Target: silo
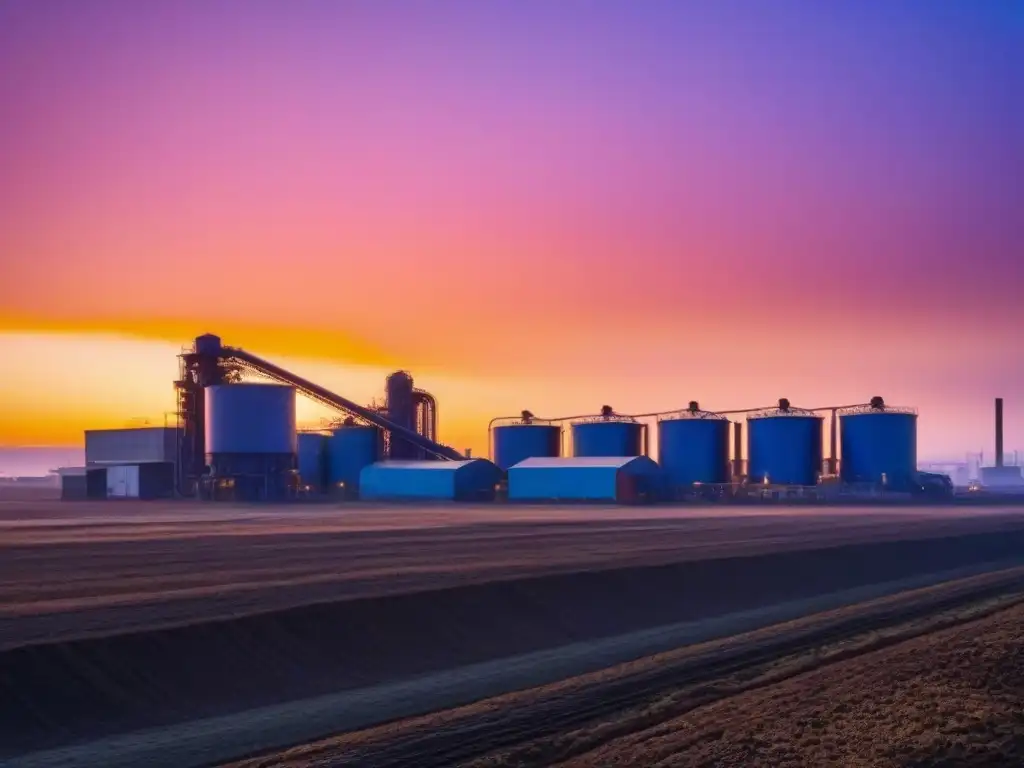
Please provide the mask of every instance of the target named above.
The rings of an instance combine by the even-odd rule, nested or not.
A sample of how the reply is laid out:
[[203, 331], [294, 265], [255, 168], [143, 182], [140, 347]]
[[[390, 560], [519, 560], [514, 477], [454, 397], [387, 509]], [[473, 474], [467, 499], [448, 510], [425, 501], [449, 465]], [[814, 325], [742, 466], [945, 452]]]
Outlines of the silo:
[[721, 484], [730, 482], [729, 452], [730, 446], [730, 423], [724, 416], [700, 410], [696, 401], [686, 410], [659, 420], [658, 429], [659, 463], [666, 475], [669, 483], [676, 491], [697, 484]]
[[[407, 371], [396, 371], [387, 377], [385, 389], [387, 418], [396, 424], [416, 432], [416, 408], [413, 378]], [[390, 458], [398, 460], [411, 460], [425, 458], [421, 449], [411, 444], [404, 439], [395, 435], [390, 435]]]
[[524, 410], [520, 419], [500, 424], [493, 428], [493, 451], [494, 463], [504, 471], [528, 458], [553, 458], [561, 455], [562, 428], [558, 425], [543, 421], [536, 420], [529, 411]]
[[850, 409], [840, 412], [841, 478], [844, 483], [871, 483], [899, 491], [908, 490], [913, 486], [917, 468], [917, 415], [912, 408], [887, 407], [881, 397], [872, 398], [870, 406]]
[[205, 389], [205, 435], [206, 457], [212, 481], [217, 488], [230, 490], [229, 497], [243, 499], [279, 499], [288, 495], [294, 487], [297, 443], [294, 388], [288, 386], [273, 384], [231, 384], [210, 386]]
[[623, 457], [644, 455], [644, 426], [631, 418], [615, 415], [608, 406], [604, 406], [601, 417], [573, 423], [571, 428], [574, 457]]
[[789, 401], [782, 399], [778, 409], [762, 412], [748, 417], [748, 476], [751, 482], [764, 482], [774, 485], [816, 485], [821, 473], [823, 457], [823, 418], [811, 412], [790, 407]]
[[358, 493], [360, 474], [363, 468], [378, 461], [382, 453], [382, 442], [380, 430], [375, 427], [350, 423], [334, 430], [328, 440], [327, 449], [328, 484], [334, 494], [355, 497]]
[[300, 432], [297, 436], [297, 464], [301, 485], [308, 486], [310, 491], [321, 494], [325, 489], [327, 484], [327, 468], [326, 459], [327, 435], [317, 432]]

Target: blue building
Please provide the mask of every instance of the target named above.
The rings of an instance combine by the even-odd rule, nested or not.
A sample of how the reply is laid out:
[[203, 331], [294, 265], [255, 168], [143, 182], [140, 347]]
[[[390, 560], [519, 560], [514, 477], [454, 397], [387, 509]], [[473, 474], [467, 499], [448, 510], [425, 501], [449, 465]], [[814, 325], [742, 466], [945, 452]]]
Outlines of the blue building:
[[662, 497], [664, 489], [664, 473], [654, 461], [644, 456], [613, 457], [535, 458], [526, 459], [508, 470], [508, 496], [510, 501], [600, 501], [624, 503], [634, 503], [657, 500]]
[[371, 464], [360, 470], [359, 497], [365, 500], [416, 500], [489, 501], [494, 500], [496, 487], [502, 478], [502, 472], [495, 464], [483, 459], [472, 459], [461, 461], [382, 461]]

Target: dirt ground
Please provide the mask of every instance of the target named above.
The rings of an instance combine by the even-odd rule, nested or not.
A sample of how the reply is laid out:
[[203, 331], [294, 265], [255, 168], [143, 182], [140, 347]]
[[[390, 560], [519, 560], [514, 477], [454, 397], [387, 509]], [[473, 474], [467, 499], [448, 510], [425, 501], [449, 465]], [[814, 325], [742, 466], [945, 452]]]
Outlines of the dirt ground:
[[865, 510], [861, 509], [741, 510], [634, 509], [617, 507], [397, 506], [340, 505], [246, 506], [164, 502], [79, 502], [0, 500], [0, 649], [91, 634], [147, 629], [304, 605], [556, 573], [690, 561], [849, 544], [1024, 529], [1023, 508]]
[[[566, 728], [532, 741], [522, 723], [546, 710], [556, 722], [559, 709], [585, 710], [621, 696], [623, 682], [646, 678], [652, 692], [659, 690], [658, 675], [669, 675], [688, 660], [712, 659], [737, 643], [766, 643], [777, 633], [856, 615], [862, 608], [845, 609], [737, 638], [667, 653], [554, 685], [484, 701], [471, 706], [393, 724], [234, 764], [234, 768], [353, 765], [395, 766], [405, 764], [420, 747], [423, 764], [484, 768], [592, 768], [596, 766], [896, 766], [1018, 766], [1024, 763], [1024, 652], [1019, 640], [1024, 614], [1020, 591], [879, 629], [843, 637], [790, 655], [783, 655], [687, 686], [665, 687], [639, 706], [624, 706], [615, 715], [598, 717], [581, 727]], [[436, 748], [487, 739], [519, 728], [520, 743], [468, 761], [439, 762]], [[920, 600], [933, 599], [944, 587], [914, 593]], [[877, 602], [906, 606], [907, 595]]]
[[[594, 748], [560, 764], [564, 768], [596, 766], [852, 766], [1024, 766], [1024, 647], [1020, 639], [1024, 621], [1024, 606], [1019, 606], [967, 625], [942, 631], [719, 701], [676, 718], [652, 724], [641, 721], [635, 732], [605, 741], [597, 737]], [[500, 757], [473, 764], [478, 767], [511, 765]]]
[[[441, 697], [453, 671], [623, 636], [934, 574], [1018, 561], [1024, 551], [1024, 517], [1019, 509], [787, 510], [716, 510], [535, 507], [328, 505], [259, 507], [137, 502], [77, 503], [8, 501], [0, 504], [0, 759], [15, 755], [280, 706], [379, 689], [436, 674], [448, 681], [428, 694], [450, 706], [474, 700]], [[307, 740], [331, 732], [329, 728], [300, 736]]]

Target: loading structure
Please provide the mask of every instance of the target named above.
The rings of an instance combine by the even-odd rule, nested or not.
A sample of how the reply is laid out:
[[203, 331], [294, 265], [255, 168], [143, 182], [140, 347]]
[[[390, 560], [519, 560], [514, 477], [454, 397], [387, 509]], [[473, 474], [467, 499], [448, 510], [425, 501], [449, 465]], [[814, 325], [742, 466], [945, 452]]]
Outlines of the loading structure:
[[[178, 417], [182, 428], [178, 451], [178, 476], [179, 494], [193, 495], [206, 471], [206, 458], [210, 451], [207, 445], [206, 414], [207, 402], [206, 389], [213, 386], [239, 385], [243, 373], [247, 371], [293, 389], [294, 391], [350, 417], [354, 422], [386, 432], [390, 444], [401, 442], [431, 459], [458, 461], [464, 458], [457, 450], [436, 441], [436, 403], [425, 392], [417, 396], [415, 388], [410, 398], [413, 416], [407, 423], [398, 423], [390, 418], [390, 410], [386, 413], [361, 405], [240, 348], [223, 345], [220, 338], [212, 333], [196, 337], [193, 348], [180, 354], [180, 375], [176, 385], [178, 396]], [[431, 436], [424, 435], [416, 430], [418, 418], [423, 422]]]
[[659, 463], [666, 475], [666, 481], [673, 496], [682, 496], [693, 491], [695, 485], [728, 484], [731, 479], [729, 456], [730, 446], [730, 421], [722, 415], [701, 410], [698, 402], [692, 400], [685, 410], [659, 417], [658, 426], [658, 449]]
[[817, 484], [822, 471], [823, 457], [823, 417], [811, 411], [792, 407], [786, 398], [780, 399], [777, 408], [753, 413], [747, 417], [748, 429], [748, 476], [751, 482], [785, 486], [812, 486]]
[[610, 406], [604, 405], [599, 416], [576, 420], [571, 426], [573, 457], [630, 457], [647, 455], [647, 430], [646, 425], [636, 421], [633, 417], [616, 414]]
[[867, 484], [893, 491], [912, 491], [917, 485], [917, 412], [911, 408], [886, 406], [882, 397], [873, 397], [869, 405], [841, 410], [839, 414], [841, 455], [840, 476], [843, 483], [848, 485]]

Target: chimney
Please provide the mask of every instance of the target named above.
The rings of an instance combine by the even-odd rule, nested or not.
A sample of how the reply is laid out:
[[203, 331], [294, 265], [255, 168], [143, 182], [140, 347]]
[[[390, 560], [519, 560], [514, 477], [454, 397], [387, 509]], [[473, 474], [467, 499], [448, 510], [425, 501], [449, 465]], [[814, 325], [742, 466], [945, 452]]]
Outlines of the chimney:
[[1002, 467], [1004, 464], [1003, 439], [1003, 398], [995, 398], [995, 467]]

